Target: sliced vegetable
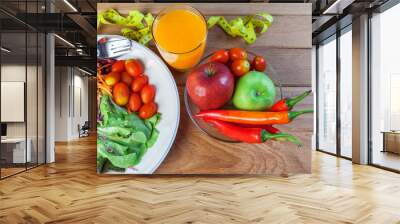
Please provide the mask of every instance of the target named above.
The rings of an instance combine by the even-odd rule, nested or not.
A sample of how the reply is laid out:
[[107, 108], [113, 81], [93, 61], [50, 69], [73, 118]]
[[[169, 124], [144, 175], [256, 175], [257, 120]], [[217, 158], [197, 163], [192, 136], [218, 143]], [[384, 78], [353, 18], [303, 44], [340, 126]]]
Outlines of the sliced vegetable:
[[212, 119], [235, 123], [250, 124], [263, 124], [267, 125], [278, 124], [286, 124], [290, 122], [295, 118], [302, 114], [314, 112], [311, 108], [310, 110], [295, 111], [269, 112], [251, 111], [229, 110], [212, 110], [202, 111], [194, 116], [205, 119]]

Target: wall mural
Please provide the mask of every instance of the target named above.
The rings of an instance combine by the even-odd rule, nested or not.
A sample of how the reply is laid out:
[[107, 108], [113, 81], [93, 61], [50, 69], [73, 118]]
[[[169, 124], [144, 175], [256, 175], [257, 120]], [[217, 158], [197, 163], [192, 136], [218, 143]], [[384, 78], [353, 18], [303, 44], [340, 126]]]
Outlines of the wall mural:
[[291, 174], [311, 172], [311, 139], [313, 132], [313, 99], [311, 89], [311, 4], [236, 3], [190, 4], [129, 3], [98, 3], [97, 69], [97, 91], [98, 105], [97, 128], [97, 172], [104, 174], [267, 174], [286, 176]]

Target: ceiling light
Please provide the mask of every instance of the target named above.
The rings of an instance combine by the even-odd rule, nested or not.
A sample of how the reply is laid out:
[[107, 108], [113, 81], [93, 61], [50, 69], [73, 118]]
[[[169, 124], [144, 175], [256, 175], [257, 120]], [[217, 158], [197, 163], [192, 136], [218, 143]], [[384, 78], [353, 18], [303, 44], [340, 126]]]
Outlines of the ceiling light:
[[89, 72], [85, 70], [78, 67], [78, 71], [79, 70], [84, 73], [91, 76], [93, 75]]
[[332, 3], [334, 4], [332, 4], [321, 13], [325, 15], [328, 14], [342, 14], [344, 9], [346, 8], [356, 0], [337, 0]]
[[56, 34], [53, 35], [58, 38], [58, 39], [62, 41], [66, 44], [73, 48], [75, 48], [75, 45], [65, 39], [60, 36]]
[[68, 5], [73, 11], [78, 12], [78, 11], [68, 0], [64, 0], [64, 3]]
[[12, 51], [8, 49], [3, 47], [0, 47], [1, 51], [3, 51], [7, 53], [10, 53]]

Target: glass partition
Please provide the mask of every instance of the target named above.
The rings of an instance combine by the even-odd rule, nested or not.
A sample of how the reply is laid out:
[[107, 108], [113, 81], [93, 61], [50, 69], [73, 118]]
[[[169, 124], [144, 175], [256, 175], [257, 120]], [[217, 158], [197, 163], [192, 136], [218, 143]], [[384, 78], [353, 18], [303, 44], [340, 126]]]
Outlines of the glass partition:
[[352, 33], [351, 26], [350, 26], [344, 30], [340, 37], [340, 102], [340, 155], [348, 158], [352, 158]]
[[318, 144], [317, 146], [319, 150], [336, 154], [336, 84], [336, 35], [327, 40], [326, 42], [319, 45], [317, 55], [318, 53], [318, 84], [318, 130], [317, 137]]
[[371, 95], [370, 102], [372, 111], [370, 115], [371, 125], [370, 135], [372, 144], [371, 143], [370, 159], [372, 164], [395, 170], [400, 171], [400, 102], [399, 98], [400, 92], [400, 65], [399, 61], [400, 43], [400, 33], [398, 27], [398, 21], [400, 21], [400, 4], [399, 4], [379, 14], [374, 15], [371, 20], [372, 47], [371, 52], [372, 61], [371, 84]]
[[1, 61], [1, 107], [0, 105], [2, 130], [1, 143], [1, 157], [2, 161], [1, 172], [2, 177], [6, 177], [25, 170], [27, 163], [31, 163], [32, 153], [29, 143], [27, 143], [26, 106], [26, 92], [27, 68], [26, 34], [23, 30], [22, 32], [17, 32], [1, 33], [1, 40], [2, 52]]
[[36, 13], [42, 10], [43, 1], [30, 1], [27, 6], [27, 1], [1, 1], [0, 7], [5, 6], [9, 9], [16, 10], [9, 13], [0, 12], [0, 83], [1, 81], [0, 90], [1, 95], [0, 100], [1, 141], [0, 148], [0, 177], [1, 179], [37, 166], [37, 165], [45, 163], [45, 61], [46, 57], [45, 46], [46, 42], [44, 34], [32, 27], [17, 19], [26, 15], [25, 12], [32, 13]]

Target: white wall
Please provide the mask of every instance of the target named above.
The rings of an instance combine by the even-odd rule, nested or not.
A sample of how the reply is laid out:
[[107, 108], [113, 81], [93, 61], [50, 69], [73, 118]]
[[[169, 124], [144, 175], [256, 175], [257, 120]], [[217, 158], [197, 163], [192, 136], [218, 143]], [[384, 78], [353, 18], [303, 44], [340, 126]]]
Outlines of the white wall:
[[78, 125], [83, 125], [88, 119], [88, 78], [83, 76], [85, 75], [75, 68], [67, 67], [56, 67], [55, 98], [55, 141], [67, 141], [79, 138]]

